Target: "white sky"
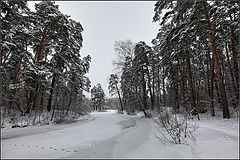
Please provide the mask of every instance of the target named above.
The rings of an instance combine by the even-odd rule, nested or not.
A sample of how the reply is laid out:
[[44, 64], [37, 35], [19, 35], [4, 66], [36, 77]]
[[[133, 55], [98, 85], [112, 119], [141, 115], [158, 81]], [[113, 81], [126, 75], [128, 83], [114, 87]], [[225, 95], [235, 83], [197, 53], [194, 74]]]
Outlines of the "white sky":
[[[113, 73], [113, 68], [112, 62], [116, 57], [114, 51], [114, 42], [117, 40], [124, 40], [129, 39], [133, 41], [133, 42], [144, 41], [149, 45], [151, 45], [151, 40], [156, 36], [158, 29], [158, 24], [152, 22], [152, 18], [154, 14], [154, 5], [157, 1], [128, 1], [124, 2], [120, 1], [111, 2], [103, 1], [98, 2], [96, 1], [87, 1], [89, 2], [81, 1], [55, 1], [59, 6], [60, 11], [71, 16], [71, 18], [81, 23], [84, 29], [82, 33], [83, 37], [83, 47], [81, 50], [81, 55], [85, 56], [89, 54], [92, 58], [90, 69], [89, 76], [92, 86], [100, 83], [104, 90], [106, 95], [109, 96], [108, 91], [108, 79], [110, 74]], [[35, 3], [39, 3], [37, 2], [29, 1], [29, 6], [32, 10]], [[90, 94], [85, 94], [89, 97]]]

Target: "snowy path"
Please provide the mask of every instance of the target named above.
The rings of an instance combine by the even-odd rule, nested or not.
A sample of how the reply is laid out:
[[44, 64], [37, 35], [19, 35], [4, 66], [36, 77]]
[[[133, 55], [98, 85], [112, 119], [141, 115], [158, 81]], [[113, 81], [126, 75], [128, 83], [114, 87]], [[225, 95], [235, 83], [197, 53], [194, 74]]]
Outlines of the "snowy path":
[[2, 158], [235, 158], [239, 157], [239, 145], [238, 130], [239, 124], [231, 121], [202, 119], [200, 122], [196, 121], [200, 127], [195, 133], [196, 141], [192, 142], [188, 145], [178, 145], [170, 143], [162, 144], [155, 136], [157, 133], [156, 124], [149, 119], [143, 118], [139, 116], [120, 115], [113, 112], [105, 112], [101, 113], [93, 113], [91, 119], [67, 125], [61, 125], [50, 128], [47, 126], [28, 128], [18, 128], [6, 130], [3, 130], [2, 138]]
[[[116, 144], [121, 141], [134, 145], [130, 145], [126, 148], [125, 144], [120, 143], [117, 147], [133, 150], [141, 143], [141, 139], [148, 135], [148, 129], [150, 126], [146, 120], [142, 118], [131, 116], [131, 117], [110, 112], [104, 113], [92, 113], [93, 119], [83, 123], [69, 125], [65, 125], [66, 128], [60, 127], [49, 128], [49, 126], [30, 129], [31, 128], [16, 128], [5, 131], [3, 129], [2, 138], [2, 158], [52, 158], [71, 157], [69, 158], [78, 157], [113, 157], [113, 149]], [[122, 136], [128, 130], [127, 137]], [[121, 152], [115, 154], [123, 154], [124, 150], [121, 149]], [[129, 141], [129, 137], [133, 140], [133, 144]], [[131, 128], [135, 128], [132, 132]]]

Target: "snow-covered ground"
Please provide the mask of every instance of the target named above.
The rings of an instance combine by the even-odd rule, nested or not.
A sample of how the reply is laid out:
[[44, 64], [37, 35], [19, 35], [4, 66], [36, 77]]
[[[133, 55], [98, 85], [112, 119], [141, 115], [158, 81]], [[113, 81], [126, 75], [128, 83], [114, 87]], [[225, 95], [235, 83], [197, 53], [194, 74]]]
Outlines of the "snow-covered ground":
[[4, 128], [2, 131], [2, 151], [1, 158], [239, 158], [239, 122], [235, 119], [225, 120], [218, 118], [201, 118], [201, 121], [194, 120], [199, 124], [199, 127], [194, 134], [197, 141], [191, 141], [188, 145], [184, 144], [161, 143], [156, 137], [158, 133], [155, 123], [150, 119], [144, 118], [141, 114], [134, 116], [118, 114], [114, 111], [100, 113], [96, 112], [92, 113], [89, 119], [84, 121], [80, 121], [75, 123], [62, 125], [51, 125], [38, 127], [16, 128]]

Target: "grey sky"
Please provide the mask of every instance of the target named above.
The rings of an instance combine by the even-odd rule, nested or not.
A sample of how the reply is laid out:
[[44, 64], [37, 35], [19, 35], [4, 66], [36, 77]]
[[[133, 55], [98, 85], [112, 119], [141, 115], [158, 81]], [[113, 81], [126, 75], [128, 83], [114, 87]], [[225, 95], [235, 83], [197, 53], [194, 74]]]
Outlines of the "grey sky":
[[[132, 1], [121, 2], [123, 1], [109, 2], [104, 1], [96, 2], [90, 1], [86, 2], [82, 1], [58, 1], [55, 3], [59, 5], [60, 11], [71, 16], [71, 18], [81, 23], [84, 29], [83, 33], [83, 47], [81, 51], [81, 55], [86, 57], [89, 53], [92, 59], [89, 75], [88, 73], [92, 86], [100, 83], [104, 90], [106, 95], [108, 96], [108, 78], [111, 73], [113, 73], [113, 68], [112, 62], [116, 57], [114, 51], [114, 42], [117, 40], [124, 40], [129, 39], [134, 42], [143, 41], [150, 45], [152, 39], [156, 36], [158, 28], [158, 24], [152, 23], [152, 18], [154, 14], [154, 5], [157, 1], [138, 1]], [[29, 7], [32, 8], [35, 2], [29, 2]]]

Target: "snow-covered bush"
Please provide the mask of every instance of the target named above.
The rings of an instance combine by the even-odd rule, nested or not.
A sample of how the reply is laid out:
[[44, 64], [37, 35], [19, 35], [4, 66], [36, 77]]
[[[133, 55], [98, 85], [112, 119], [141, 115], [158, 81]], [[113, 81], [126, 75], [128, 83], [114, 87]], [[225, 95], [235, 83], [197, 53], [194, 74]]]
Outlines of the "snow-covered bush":
[[79, 119], [79, 115], [75, 113], [76, 114], [72, 113], [68, 115], [62, 114], [58, 114], [54, 116], [54, 121], [53, 122], [58, 124], [61, 123], [67, 123], [74, 122], [78, 117]]
[[189, 121], [187, 115], [185, 115], [182, 117], [179, 116], [181, 115], [172, 114], [167, 111], [162, 111], [164, 112], [161, 112], [153, 118], [156, 123], [158, 126], [158, 130], [160, 134], [161, 135], [157, 135], [157, 138], [163, 142], [168, 141], [178, 144], [185, 144], [187, 143], [187, 139], [195, 140], [193, 133], [198, 127], [199, 126], [190, 122], [192, 121]]

